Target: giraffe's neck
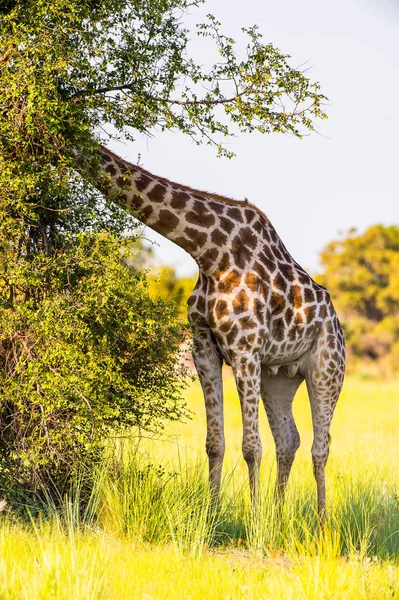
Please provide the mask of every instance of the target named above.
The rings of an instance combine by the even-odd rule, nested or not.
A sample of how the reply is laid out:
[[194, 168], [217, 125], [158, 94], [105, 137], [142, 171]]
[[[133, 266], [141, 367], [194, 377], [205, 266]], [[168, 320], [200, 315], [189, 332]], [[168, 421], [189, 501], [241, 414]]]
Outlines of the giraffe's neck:
[[201, 256], [214, 246], [210, 233], [217, 221], [218, 203], [205, 193], [200, 193], [152, 174], [138, 166], [129, 163], [115, 155], [105, 147], [100, 148], [100, 168], [95, 176], [94, 184], [110, 199], [137, 216], [139, 220], [184, 249], [198, 262]]

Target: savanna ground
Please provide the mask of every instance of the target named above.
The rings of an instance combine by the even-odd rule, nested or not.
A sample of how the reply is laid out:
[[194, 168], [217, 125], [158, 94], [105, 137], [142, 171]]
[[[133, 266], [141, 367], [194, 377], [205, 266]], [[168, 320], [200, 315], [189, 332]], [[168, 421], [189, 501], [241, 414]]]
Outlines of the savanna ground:
[[74, 496], [62, 499], [62, 509], [53, 510], [50, 501], [40, 517], [33, 515], [30, 523], [19, 521], [8, 508], [0, 516], [0, 599], [181, 599], [334, 599], [399, 598], [399, 419], [398, 412], [399, 382], [348, 376], [333, 419], [331, 452], [327, 470], [328, 494], [328, 524], [324, 538], [318, 537], [315, 513], [315, 492], [310, 453], [312, 437], [309, 403], [303, 385], [294, 401], [294, 411], [302, 443], [297, 455], [288, 489], [287, 502], [281, 518], [276, 514], [272, 492], [275, 473], [274, 446], [262, 408], [261, 427], [264, 455], [262, 467], [263, 499], [257, 516], [250, 512], [246, 467], [241, 455], [241, 427], [239, 405], [232, 378], [226, 370], [225, 384], [226, 456], [222, 511], [218, 518], [208, 510], [205, 453], [205, 416], [199, 384], [195, 382], [187, 391], [188, 405], [194, 413], [192, 421], [168, 426], [163, 440], [142, 439], [139, 444], [121, 439], [116, 452], [96, 474], [90, 500], [84, 513], [79, 508], [79, 495], [86, 489], [85, 482], [77, 483]]

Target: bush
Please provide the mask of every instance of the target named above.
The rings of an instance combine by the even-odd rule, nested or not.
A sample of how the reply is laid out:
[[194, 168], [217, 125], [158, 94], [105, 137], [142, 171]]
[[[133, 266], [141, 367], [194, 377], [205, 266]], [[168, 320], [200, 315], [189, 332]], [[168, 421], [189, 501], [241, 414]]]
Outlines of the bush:
[[148, 293], [145, 274], [128, 266], [130, 243], [104, 233], [80, 235], [70, 248], [48, 256], [41, 254], [32, 261], [18, 259], [18, 268], [13, 271], [13, 282], [5, 281], [7, 266], [3, 264], [2, 273], [0, 320], [0, 486], [8, 494], [17, 490], [35, 494], [42, 485], [60, 490], [75, 472], [99, 459], [107, 437], [121, 434], [133, 425], [152, 430], [162, 427], [163, 419], [175, 420], [186, 414], [182, 402], [181, 393], [185, 380], [184, 365], [176, 366], [176, 360], [185, 332], [177, 317], [177, 308], [161, 299], [152, 299]]

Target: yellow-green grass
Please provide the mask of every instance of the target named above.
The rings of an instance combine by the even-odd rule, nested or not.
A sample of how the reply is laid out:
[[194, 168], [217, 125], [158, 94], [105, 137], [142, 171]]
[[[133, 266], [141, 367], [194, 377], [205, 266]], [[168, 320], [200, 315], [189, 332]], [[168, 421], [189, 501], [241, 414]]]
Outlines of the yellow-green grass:
[[210, 510], [206, 483], [205, 420], [202, 396], [197, 382], [187, 390], [188, 403], [194, 415], [188, 423], [168, 426], [163, 440], [142, 440], [139, 445], [123, 440], [116, 460], [112, 457], [95, 476], [92, 496], [84, 515], [79, 509], [79, 483], [73, 497], [64, 499], [61, 507], [53, 510], [50, 502], [44, 517], [32, 519], [30, 525], [16, 522], [5, 512], [0, 514], [0, 599], [95, 598], [101, 599], [138, 598], [143, 599], [272, 598], [353, 599], [399, 597], [399, 480], [397, 452], [399, 448], [399, 382], [348, 378], [333, 419], [331, 452], [327, 470], [328, 496], [328, 524], [324, 537], [319, 537], [315, 512], [315, 494], [310, 451], [312, 436], [309, 405], [304, 388], [300, 390], [294, 404], [294, 413], [302, 441], [293, 469], [285, 507], [282, 516], [275, 509], [272, 492], [275, 471], [273, 442], [261, 408], [261, 429], [264, 452], [262, 471], [262, 503], [255, 514], [250, 510], [246, 467], [241, 455], [241, 424], [239, 404], [231, 376], [226, 372], [225, 382], [226, 460], [221, 513]]
[[349, 559], [337, 557], [330, 544], [329, 551], [292, 556], [261, 557], [253, 553], [230, 549], [217, 553], [209, 551], [198, 559], [176, 553], [169, 546], [151, 546], [97, 532], [66, 534], [53, 524], [52, 526], [39, 526], [34, 533], [21, 528], [3, 527], [0, 534], [0, 597], [4, 600], [45, 600], [49, 599], [76, 600], [158, 599], [167, 600], [274, 599], [353, 600], [396, 598], [399, 591], [399, 569], [395, 566], [354, 556]]

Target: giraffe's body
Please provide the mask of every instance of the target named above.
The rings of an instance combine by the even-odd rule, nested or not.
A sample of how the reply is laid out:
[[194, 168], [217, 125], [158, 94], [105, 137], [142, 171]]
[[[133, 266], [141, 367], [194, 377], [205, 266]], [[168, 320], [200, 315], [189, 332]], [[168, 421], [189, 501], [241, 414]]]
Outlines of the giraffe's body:
[[198, 282], [189, 301], [189, 318], [194, 328], [194, 359], [204, 393], [207, 417], [207, 449], [212, 487], [216, 493], [219, 489], [224, 450], [222, 372], [223, 361], [232, 366], [241, 402], [243, 425], [243, 453], [249, 469], [252, 495], [256, 496], [260, 461], [262, 452], [258, 427], [258, 411], [259, 397], [263, 400], [276, 445], [278, 470], [277, 491], [282, 497], [299, 441], [299, 437], [292, 415], [292, 400], [299, 385], [305, 378], [310, 396], [314, 431], [312, 453], [318, 492], [318, 512], [323, 515], [325, 502], [324, 470], [328, 455], [328, 434], [331, 420], [343, 381], [345, 356], [343, 335], [327, 290], [319, 285], [293, 260], [266, 216], [253, 205], [198, 191], [160, 178], [124, 161], [103, 147], [100, 153], [102, 170], [96, 177], [98, 187], [109, 197], [130, 211], [137, 212], [139, 219], [189, 252], [197, 262], [200, 273]]

